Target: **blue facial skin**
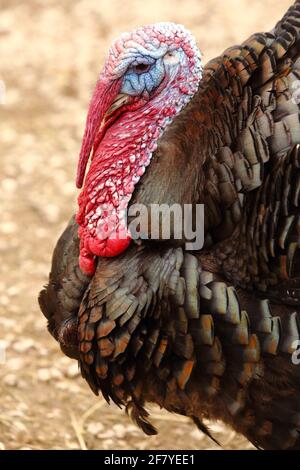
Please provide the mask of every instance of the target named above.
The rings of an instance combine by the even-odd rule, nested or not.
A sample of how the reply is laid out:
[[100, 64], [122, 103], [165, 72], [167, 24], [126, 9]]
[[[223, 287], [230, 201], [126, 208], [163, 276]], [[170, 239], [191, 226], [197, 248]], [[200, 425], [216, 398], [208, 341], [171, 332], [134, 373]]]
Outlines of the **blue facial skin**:
[[[150, 95], [154, 90], [158, 88], [166, 75], [171, 79], [176, 75], [179, 66], [181, 62], [185, 62], [184, 54], [183, 50], [177, 51], [181, 56], [177, 64], [169, 64], [164, 61], [164, 56], [156, 59], [149, 56], [139, 56], [131, 63], [124, 76], [120, 92], [132, 96], [139, 96], [146, 92]], [[140, 64], [144, 64], [150, 67], [147, 71], [139, 71], [135, 68]]]
[[[149, 94], [160, 85], [165, 75], [165, 68], [162, 59], [155, 60], [150, 57], [142, 57], [141, 60], [135, 60], [131, 65], [125, 74], [123, 80], [122, 86], [120, 92], [133, 96], [137, 96], [141, 95], [146, 90]], [[149, 70], [144, 72], [137, 72], [134, 68], [140, 64], [139, 63], [151, 65], [150, 66]]]

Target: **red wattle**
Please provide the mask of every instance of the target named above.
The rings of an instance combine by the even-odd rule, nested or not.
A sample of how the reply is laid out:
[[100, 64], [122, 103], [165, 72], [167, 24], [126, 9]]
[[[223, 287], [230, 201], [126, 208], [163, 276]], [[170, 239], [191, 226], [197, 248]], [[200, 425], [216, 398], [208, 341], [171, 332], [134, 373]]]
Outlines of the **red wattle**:
[[95, 256], [92, 255], [86, 252], [87, 251], [81, 248], [80, 253], [79, 260], [79, 264], [80, 268], [86, 275], [91, 276], [94, 274], [95, 270]]
[[124, 251], [129, 245], [131, 241], [131, 238], [128, 234], [125, 239], [124, 237], [120, 238], [118, 236], [118, 231], [117, 234], [112, 238], [101, 239], [97, 238], [88, 238], [88, 245], [91, 252], [95, 255], [101, 257], [113, 257], [118, 255]]

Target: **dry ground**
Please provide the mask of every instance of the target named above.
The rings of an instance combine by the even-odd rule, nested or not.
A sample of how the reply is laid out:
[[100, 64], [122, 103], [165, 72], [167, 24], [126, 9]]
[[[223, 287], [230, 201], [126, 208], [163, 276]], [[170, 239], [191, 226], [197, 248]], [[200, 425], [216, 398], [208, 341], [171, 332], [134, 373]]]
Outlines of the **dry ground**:
[[[37, 305], [37, 294], [47, 279], [51, 254], [55, 241], [75, 207], [76, 194], [74, 176], [87, 105], [92, 88], [111, 40], [121, 32], [145, 23], [168, 20], [184, 23], [194, 34], [206, 61], [256, 31], [271, 29], [292, 0], [225, 0], [154, 0], [150, 1], [124, 0], [0, 0], [0, 79], [6, 84], [6, 101], [0, 108], [0, 205], [1, 209], [0, 234], [0, 340], [6, 340], [6, 362], [0, 365], [0, 449], [125, 449], [204, 449], [215, 448], [214, 444], [202, 436], [184, 419], [155, 410], [153, 420], [161, 432], [157, 437], [147, 438], [116, 407], [108, 407], [101, 399], [94, 397], [78, 374], [76, 363], [62, 356], [55, 343], [46, 331], [45, 324]], [[213, 430], [225, 448], [252, 448], [245, 440], [219, 424], [213, 424]]]

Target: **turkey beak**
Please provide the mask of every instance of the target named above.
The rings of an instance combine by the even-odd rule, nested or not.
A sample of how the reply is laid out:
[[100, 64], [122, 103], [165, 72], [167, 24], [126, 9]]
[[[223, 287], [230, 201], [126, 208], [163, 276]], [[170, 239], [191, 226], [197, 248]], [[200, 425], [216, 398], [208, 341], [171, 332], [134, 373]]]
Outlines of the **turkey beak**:
[[103, 123], [104, 122], [106, 122], [111, 115], [120, 108], [130, 102], [130, 96], [126, 94], [122, 93], [121, 93], [116, 96], [111, 105], [105, 114]]

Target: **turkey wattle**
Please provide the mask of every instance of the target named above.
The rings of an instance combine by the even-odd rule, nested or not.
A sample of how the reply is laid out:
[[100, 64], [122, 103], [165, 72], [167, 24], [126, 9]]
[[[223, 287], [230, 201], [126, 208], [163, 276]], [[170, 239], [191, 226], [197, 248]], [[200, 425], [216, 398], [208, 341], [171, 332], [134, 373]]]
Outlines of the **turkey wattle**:
[[82, 186], [85, 171], [90, 153], [93, 149], [92, 162], [85, 181], [84, 188], [79, 197], [79, 211], [76, 218], [80, 226], [79, 233], [81, 241], [80, 258], [80, 266], [88, 275], [93, 273], [95, 256], [116, 256], [128, 247], [130, 238], [126, 223], [126, 212], [136, 184], [144, 173], [157, 146], [157, 142], [166, 127], [187, 103], [196, 92], [201, 76], [201, 67], [200, 54], [191, 35], [183, 26], [170, 23], [159, 23], [144, 27], [130, 33], [123, 33], [110, 50], [108, 58], [96, 86], [89, 109], [79, 162], [77, 178], [77, 187]]

